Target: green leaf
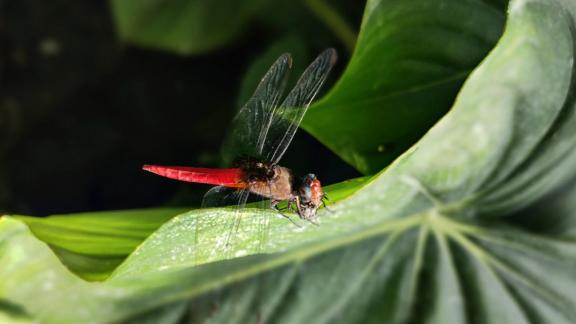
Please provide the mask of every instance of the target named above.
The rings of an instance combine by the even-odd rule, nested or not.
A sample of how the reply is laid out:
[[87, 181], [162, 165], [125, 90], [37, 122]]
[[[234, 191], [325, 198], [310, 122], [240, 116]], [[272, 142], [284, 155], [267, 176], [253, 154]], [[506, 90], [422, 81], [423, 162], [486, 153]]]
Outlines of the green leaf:
[[13, 216], [28, 225], [34, 234], [43, 241], [49, 244], [56, 254], [67, 267], [85, 279], [94, 280], [104, 279], [148, 236], [169, 219], [185, 211], [185, 209], [173, 208], [138, 210], [86, 213], [70, 215], [55, 215], [42, 218], [22, 216]]
[[[115, 244], [110, 244], [110, 238], [117, 236], [118, 242], [129, 243], [131, 238], [153, 227], [174, 213], [166, 210], [99, 213], [49, 217], [41, 220], [22, 216], [0, 218], [0, 264], [8, 266], [0, 267], [0, 305], [11, 305], [6, 307], [0, 307], [0, 316], [15, 317], [29, 316], [41, 322], [109, 322], [136, 319], [142, 316], [151, 321], [174, 317], [186, 310], [181, 304], [156, 307], [155, 303], [151, 306], [146, 302], [141, 304], [141, 298], [148, 296], [150, 301], [155, 299], [150, 293], [161, 287], [174, 286], [173, 276], [159, 277], [157, 272], [148, 270], [163, 268], [165, 260], [184, 261], [175, 253], [180, 247], [182, 252], [191, 246], [179, 246], [183, 241], [193, 242], [194, 236], [188, 227], [182, 227], [171, 237], [172, 251], [158, 250], [159, 263], [147, 265], [140, 262], [140, 269], [129, 268], [140, 275], [124, 280], [122, 274], [129, 265], [119, 268], [113, 278], [109, 278], [102, 282], [86, 282], [69, 271], [69, 264], [63, 263], [47, 244], [65, 246], [73, 239], [80, 241], [77, 254], [114, 250]], [[367, 178], [348, 181], [326, 188], [333, 198], [343, 199], [365, 184]], [[186, 213], [186, 217], [178, 216], [165, 225], [169, 229], [181, 219], [192, 221], [207, 210], [197, 210]], [[210, 267], [201, 271], [199, 276], [192, 275], [199, 285], [205, 277], [213, 274]], [[37, 235], [46, 241], [41, 242], [23, 222], [29, 222]], [[167, 247], [171, 244], [157, 247], [146, 242], [146, 249]], [[84, 238], [78, 234], [83, 231], [95, 235]], [[133, 258], [137, 260], [142, 247], [138, 247]], [[176, 263], [174, 268], [165, 269], [168, 273], [180, 268]], [[139, 217], [147, 220], [141, 224], [134, 220]], [[66, 232], [60, 237], [54, 235], [58, 230]], [[107, 220], [103, 224], [96, 222], [98, 218]], [[171, 296], [161, 302], [172, 302]], [[58, 307], [54, 307], [53, 300], [58, 300]], [[108, 231], [103, 228], [108, 223]], [[100, 238], [95, 233], [101, 231]], [[285, 229], [286, 220], [282, 220]]]
[[[576, 16], [563, 3], [549, 0], [516, 0], [511, 3], [505, 32], [496, 47], [466, 81], [452, 109], [422, 139], [378, 175], [338, 185], [337, 202], [320, 212], [321, 226], [306, 224], [298, 228], [270, 211], [247, 208], [237, 229], [226, 224], [238, 214], [226, 208], [194, 210], [170, 219], [143, 242], [105, 281], [88, 283], [67, 270], [47, 244], [37, 239], [23, 222], [12, 217], [0, 218], [0, 316], [52, 323], [69, 322], [212, 322], [235, 323], [265, 322], [284, 323], [453, 323], [470, 321], [484, 323], [576, 323], [576, 242], [572, 236], [576, 222], [566, 222], [562, 235], [550, 235], [549, 227], [531, 227], [523, 217], [510, 216], [509, 212], [534, 203], [567, 180], [576, 178], [573, 162], [576, 157], [576, 140], [572, 133], [576, 103], [575, 72]], [[235, 235], [231, 247], [224, 244], [232, 228]], [[542, 224], [556, 220], [545, 218]]]
[[576, 178], [571, 179], [565, 179], [566, 184], [550, 192], [542, 199], [528, 208], [511, 216], [511, 221], [520, 224], [528, 231], [541, 233], [561, 239], [576, 241]]
[[266, 0], [252, 0], [240, 1], [228, 0], [224, 1], [194, 0], [177, 0], [173, 1], [159, 0], [146, 1], [116, 0], [110, 0], [119, 36], [126, 42], [141, 46], [166, 50], [182, 54], [198, 54], [210, 51], [228, 44], [242, 31], [244, 26], [252, 15], [256, 13], [266, 2]]
[[346, 161], [363, 173], [370, 174], [377, 172], [403, 152], [428, 130], [451, 106], [457, 93], [466, 77], [492, 47], [500, 35], [504, 20], [504, 13], [494, 4], [477, 0], [452, 1], [404, 0], [382, 1], [368, 1], [355, 51], [342, 77], [329, 93], [310, 109], [303, 123], [304, 128]]

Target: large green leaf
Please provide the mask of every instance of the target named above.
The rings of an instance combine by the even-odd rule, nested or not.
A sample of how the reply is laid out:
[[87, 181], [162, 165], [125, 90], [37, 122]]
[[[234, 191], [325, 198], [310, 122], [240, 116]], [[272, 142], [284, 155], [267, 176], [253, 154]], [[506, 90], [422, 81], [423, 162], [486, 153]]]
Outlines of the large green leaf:
[[[180, 211], [175, 209], [145, 211], [141, 210], [52, 216], [42, 220], [20, 216], [0, 217], [0, 273], [0, 318], [33, 318], [42, 322], [91, 322], [104, 323], [135, 318], [148, 311], [150, 307], [154, 308], [146, 317], [149, 321], [178, 317], [183, 309], [179, 305], [156, 309], [154, 305], [139, 304], [143, 296], [153, 297], [149, 295], [165, 277], [157, 278], [158, 273], [150, 270], [163, 269], [170, 272], [182, 267], [182, 262], [190, 264], [191, 258], [184, 260], [179, 253], [189, 253], [194, 236], [189, 227], [181, 227], [178, 232], [166, 233], [171, 237], [161, 235], [163, 240], [168, 239], [172, 243], [155, 246], [153, 238], [148, 239], [144, 247], [138, 247], [131, 257], [134, 261], [128, 261], [115, 272], [114, 276], [100, 283], [84, 281], [69, 270], [78, 271], [80, 275], [101, 279], [109, 274], [108, 269], [90, 268], [99, 266], [99, 262], [92, 260], [85, 267], [75, 268], [75, 260], [59, 253], [61, 248], [68, 248], [77, 256], [91, 256], [95, 253], [105, 260], [112, 260], [137, 247], [135, 238], [144, 235], [165, 220], [171, 218]], [[333, 200], [342, 200], [364, 185], [369, 178], [361, 178], [326, 187]], [[207, 210], [195, 210], [176, 217], [166, 225], [170, 232], [173, 224], [181, 224], [181, 220], [192, 221]], [[149, 250], [144, 254], [149, 256], [150, 248], [155, 249], [159, 260], [149, 264], [139, 256], [142, 250]], [[215, 212], [208, 210], [210, 216], [222, 221], [221, 217], [231, 216], [228, 211]], [[176, 282], [163, 282], [162, 287], [174, 286]], [[280, 228], [286, 229], [286, 221], [282, 220]], [[139, 274], [125, 279], [127, 273]], [[166, 267], [167, 259], [174, 265]], [[266, 212], [266, 216], [273, 218], [273, 214]], [[211, 274], [210, 269], [203, 276]], [[97, 222], [98, 217], [105, 222]], [[171, 246], [170, 250], [162, 249]], [[57, 249], [52, 250], [49, 245]]]
[[33, 233], [40, 239], [49, 244], [65, 265], [83, 278], [92, 280], [105, 278], [146, 238], [168, 220], [176, 215], [186, 210], [181, 208], [166, 208], [160, 209], [138, 210], [88, 213], [69, 215], [55, 215], [43, 218], [20, 216], [14, 216], [28, 225]]
[[231, 0], [221, 1], [199, 0], [155, 0], [149, 1], [111, 0], [111, 5], [119, 35], [124, 41], [142, 46], [156, 48], [173, 51], [182, 54], [196, 54], [206, 52], [222, 46], [229, 42], [240, 32], [247, 21], [267, 0], [251, 0], [237, 1]]
[[423, 0], [370, 0], [367, 4], [354, 54], [340, 80], [327, 95], [310, 109], [303, 123], [304, 128], [353, 166], [362, 172], [370, 174], [378, 171], [403, 152], [428, 130], [432, 124], [450, 108], [461, 85], [471, 71], [493, 46], [500, 35], [504, 20], [504, 14], [499, 5], [487, 1], [475, 0], [433, 1]]
[[[551, 236], [550, 231], [531, 226], [533, 218], [509, 217], [509, 212], [531, 204], [576, 175], [573, 166], [576, 159], [576, 140], [571, 131], [576, 128], [574, 95], [576, 91], [574, 60], [576, 39], [574, 12], [568, 11], [562, 2], [547, 0], [516, 0], [511, 3], [505, 32], [496, 47], [467, 80], [452, 109], [420, 141], [376, 176], [336, 186], [339, 201], [331, 206], [334, 212], [320, 211], [321, 226], [308, 225], [298, 228], [271, 212], [245, 208], [235, 244], [225, 249], [216, 248], [229, 227], [219, 225], [236, 214], [228, 209], [200, 209], [173, 218], [148, 237], [105, 281], [88, 283], [69, 272], [46, 244], [35, 237], [24, 223], [9, 216], [0, 220], [0, 317], [49, 322], [94, 322], [141, 321], [175, 323], [180, 321], [305, 323], [349, 322], [402, 323], [572, 323], [576, 322], [576, 241], [568, 234]], [[566, 222], [564, 233], [573, 233], [576, 222]], [[265, 224], [268, 239], [263, 240], [259, 229]], [[216, 262], [209, 262], [240, 255], [249, 256]]]

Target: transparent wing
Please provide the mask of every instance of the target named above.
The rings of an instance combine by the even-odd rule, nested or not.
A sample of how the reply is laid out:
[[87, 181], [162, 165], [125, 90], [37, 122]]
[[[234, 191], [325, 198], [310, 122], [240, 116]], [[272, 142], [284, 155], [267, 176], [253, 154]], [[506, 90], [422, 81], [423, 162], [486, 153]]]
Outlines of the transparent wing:
[[237, 206], [241, 197], [243, 190], [234, 189], [221, 186], [214, 186], [204, 194], [201, 207], [204, 208], [216, 207]]
[[260, 212], [255, 212], [254, 208], [269, 209], [269, 202], [260, 201], [246, 206], [251, 196], [248, 190], [236, 190], [220, 186], [211, 188], [205, 195], [201, 206], [206, 207], [219, 207], [226, 206], [230, 208], [219, 209], [199, 215], [194, 222], [194, 236], [195, 246], [191, 247], [195, 261], [202, 263], [217, 260], [230, 258], [251, 252], [260, 252], [263, 246], [267, 241], [269, 230], [268, 226], [271, 215], [264, 210]]
[[229, 166], [236, 158], [245, 157], [260, 158], [267, 133], [273, 118], [275, 109], [278, 105], [283, 93], [292, 63], [291, 55], [286, 53], [279, 57], [264, 76], [252, 96], [248, 101], [239, 111], [233, 121], [228, 135], [222, 149], [224, 162]]
[[274, 107], [270, 113], [272, 117], [268, 126], [268, 130], [262, 134], [265, 138], [258, 141], [262, 146], [261, 152], [266, 161], [277, 164], [287, 149], [295, 134], [310, 104], [326, 79], [337, 58], [335, 49], [327, 49], [318, 56], [308, 67], [302, 75], [294, 87], [279, 107]]

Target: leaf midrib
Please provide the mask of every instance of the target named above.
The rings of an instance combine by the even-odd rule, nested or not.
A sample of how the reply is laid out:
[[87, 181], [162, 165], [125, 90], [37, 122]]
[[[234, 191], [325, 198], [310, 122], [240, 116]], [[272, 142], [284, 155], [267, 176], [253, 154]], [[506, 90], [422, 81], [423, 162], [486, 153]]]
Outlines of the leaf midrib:
[[[545, 287], [539, 285], [535, 282], [521, 273], [510, 267], [504, 263], [498, 258], [490, 253], [485, 249], [476, 244], [461, 233], [456, 233], [452, 232], [446, 234], [450, 237], [463, 248], [476, 258], [476, 260], [485, 266], [493, 275], [497, 279], [501, 282], [503, 289], [508, 290], [506, 282], [496, 270], [499, 270], [508, 274], [545, 300], [549, 305], [553, 305], [557, 309], [563, 309], [562, 315], [564, 315], [568, 305], [560, 305], [561, 298]], [[529, 318], [521, 304], [516, 301], [516, 297], [509, 292], [510, 299], [515, 301], [519, 309], [523, 311], [525, 317]], [[574, 313], [571, 314], [575, 317]]]

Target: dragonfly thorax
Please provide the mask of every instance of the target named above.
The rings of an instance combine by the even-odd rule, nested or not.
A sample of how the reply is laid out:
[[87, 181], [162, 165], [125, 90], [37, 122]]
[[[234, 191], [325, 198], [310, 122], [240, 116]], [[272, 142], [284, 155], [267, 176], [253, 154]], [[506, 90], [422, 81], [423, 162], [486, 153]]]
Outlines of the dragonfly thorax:
[[288, 169], [271, 163], [249, 160], [240, 163], [239, 165], [242, 171], [242, 180], [246, 185], [247, 189], [251, 192], [258, 195], [275, 200], [293, 200], [292, 187], [292, 178], [291, 171]]
[[294, 177], [290, 169], [271, 163], [247, 159], [238, 164], [242, 171], [244, 181], [248, 190], [253, 193], [263, 197], [272, 199], [272, 201], [286, 201], [295, 204], [296, 210], [298, 214], [301, 218], [313, 221], [316, 217], [316, 212], [322, 203], [324, 195], [320, 182], [314, 174], [308, 174], [303, 177]]
[[238, 165], [242, 171], [243, 175], [243, 180], [248, 184], [256, 182], [269, 182], [275, 180], [279, 175], [279, 171], [278, 166], [271, 163], [263, 162], [248, 159], [242, 161], [238, 163]]

